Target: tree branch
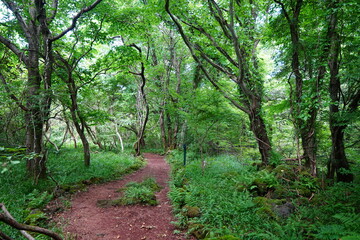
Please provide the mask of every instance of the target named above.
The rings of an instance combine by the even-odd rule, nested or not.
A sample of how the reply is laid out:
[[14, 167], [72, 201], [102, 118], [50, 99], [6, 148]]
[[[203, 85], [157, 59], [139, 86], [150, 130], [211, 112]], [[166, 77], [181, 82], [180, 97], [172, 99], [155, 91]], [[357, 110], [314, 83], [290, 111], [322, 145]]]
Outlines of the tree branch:
[[221, 92], [225, 98], [229, 100], [234, 106], [243, 111], [249, 114], [250, 114], [250, 110], [242, 106], [225, 92], [218, 84], [210, 75], [203, 65], [198, 57], [195, 53], [192, 45], [189, 39], [186, 35], [180, 23], [176, 17], [172, 14], [169, 8], [169, 4], [170, 0], [166, 0], [165, 5], [165, 9], [177, 27], [181, 36], [182, 37], [192, 56], [201, 69], [205, 75], [206, 77], [215, 88], [217, 90]]
[[58, 7], [58, 0], [53, 0], [51, 8], [52, 8], [52, 10], [50, 14], [50, 17], [46, 19], [46, 22], [49, 24], [53, 21], [57, 13]]
[[195, 29], [207, 37], [219, 52], [228, 59], [228, 61], [234, 65], [234, 66], [238, 68], [239, 67], [235, 60], [233, 59], [232, 59], [228, 53], [221, 47], [219, 45], [216, 41], [204, 28], [195, 26], [193, 24], [186, 22], [182, 20], [182, 22], [190, 27], [194, 28]]
[[96, 7], [102, 0], [97, 0], [94, 2], [89, 6], [82, 9], [74, 16], [72, 20], [72, 24], [66, 29], [63, 32], [56, 36], [50, 39], [50, 41], [55, 41], [61, 38], [70, 31], [74, 29], [79, 18], [85, 13], [90, 11]]
[[24, 237], [25, 237], [30, 240], [36, 240], [31, 235], [24, 231], [28, 231], [40, 233], [48, 236], [51, 237], [56, 240], [63, 240], [59, 235], [54, 232], [40, 227], [23, 224], [18, 223], [7, 210], [4, 204], [0, 203], [0, 207], [3, 212], [4, 213], [0, 213], [0, 221], [3, 222], [8, 225], [19, 230], [20, 230]]
[[6, 6], [14, 15], [18, 21], [26, 36], [29, 37], [28, 32], [28, 27], [26, 23], [21, 15], [19, 11], [19, 7], [17, 6], [15, 2], [7, 0], [2, 0], [2, 1]]
[[2, 232], [0, 230], [0, 238], [3, 240], [14, 240], [14, 239], [8, 236]]
[[0, 36], [0, 42], [3, 44], [13, 52], [19, 59], [25, 63], [28, 61], [28, 60], [25, 54], [13, 43], [12, 42], [1, 35]]
[[278, 0], [274, 0], [275, 3], [279, 4], [283, 12], [285, 17], [287, 20], [289, 24], [291, 24], [291, 20], [286, 10], [285, 6], [282, 2]]
[[12, 93], [11, 92], [10, 88], [9, 87], [3, 74], [0, 71], [0, 79], [1, 79], [6, 91], [9, 95], [11, 99], [13, 99], [20, 108], [25, 111], [29, 111], [29, 109], [23, 105], [19, 99]]

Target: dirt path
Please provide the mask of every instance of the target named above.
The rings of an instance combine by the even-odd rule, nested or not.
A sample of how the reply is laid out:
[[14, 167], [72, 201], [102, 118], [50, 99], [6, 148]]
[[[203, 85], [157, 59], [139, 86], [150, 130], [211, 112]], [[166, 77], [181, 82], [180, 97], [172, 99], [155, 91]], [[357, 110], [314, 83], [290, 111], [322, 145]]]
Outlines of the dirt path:
[[[169, 222], [174, 220], [171, 211], [171, 206], [167, 197], [168, 189], [167, 183], [169, 179], [169, 175], [170, 167], [164, 160], [162, 156], [151, 154], [144, 154], [148, 162], [146, 167], [136, 172], [126, 176], [121, 180], [111, 182], [103, 184], [90, 186], [88, 191], [79, 193], [73, 197], [70, 209], [60, 214], [56, 217], [57, 221], [66, 225], [65, 230], [72, 239], [81, 240], [109, 240], [113, 239], [130, 240], [174, 240], [187, 239], [182, 235], [174, 234], [175, 227]], [[97, 200], [104, 199], [115, 199], [119, 196], [115, 191], [131, 181], [140, 181], [148, 177], [155, 177], [158, 183], [163, 187], [161, 191], [157, 193], [158, 206], [140, 206], [140, 205], [100, 208], [96, 206]]]

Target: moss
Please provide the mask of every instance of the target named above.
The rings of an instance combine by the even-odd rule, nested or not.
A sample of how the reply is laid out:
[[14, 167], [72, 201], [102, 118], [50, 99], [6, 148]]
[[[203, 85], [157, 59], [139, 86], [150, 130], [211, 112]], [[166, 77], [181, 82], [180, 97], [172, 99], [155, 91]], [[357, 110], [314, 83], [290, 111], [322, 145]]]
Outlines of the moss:
[[286, 178], [284, 179], [295, 181], [297, 178], [296, 169], [294, 167], [287, 165], [278, 165], [273, 171], [275, 174], [276, 178], [281, 179]]
[[254, 179], [251, 185], [250, 190], [253, 194], [260, 196], [264, 196], [267, 192], [268, 191], [268, 187], [264, 180], [260, 178], [255, 178], [257, 179]]
[[258, 208], [256, 211], [257, 214], [264, 217], [267, 217], [276, 219], [276, 215], [270, 206], [265, 206]]
[[290, 190], [286, 188], [281, 185], [280, 185], [275, 188], [275, 189], [272, 193], [272, 198], [278, 199], [282, 199], [286, 198], [291, 197], [291, 192], [288, 191]]
[[196, 223], [190, 223], [189, 226], [189, 230], [190, 234], [194, 236], [197, 239], [204, 239], [208, 233], [208, 232], [209, 231], [205, 230], [204, 225]]
[[201, 212], [199, 207], [193, 206], [195, 207], [191, 206], [184, 206], [183, 209], [183, 215], [190, 218], [200, 217], [201, 216]]
[[264, 217], [268, 217], [276, 219], [277, 218], [277, 214], [273, 210], [275, 206], [280, 205], [287, 201], [284, 199], [271, 199], [264, 197], [257, 197], [253, 199], [253, 201], [256, 205], [257, 206], [256, 213]]
[[86, 190], [87, 187], [86, 184], [79, 182], [81, 183], [70, 184], [66, 184], [61, 186], [60, 189], [64, 192], [70, 193], [72, 194], [77, 192]]

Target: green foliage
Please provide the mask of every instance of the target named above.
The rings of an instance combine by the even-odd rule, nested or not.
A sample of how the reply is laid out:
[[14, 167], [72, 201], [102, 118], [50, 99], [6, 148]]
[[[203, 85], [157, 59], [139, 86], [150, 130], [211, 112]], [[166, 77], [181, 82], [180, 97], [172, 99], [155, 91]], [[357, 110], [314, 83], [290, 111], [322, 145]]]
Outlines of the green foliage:
[[0, 170], [0, 174], [2, 174], [10, 170], [16, 165], [20, 164], [22, 160], [25, 160], [28, 156], [25, 151], [27, 150], [24, 148], [5, 148], [0, 146], [0, 165], [1, 163]]
[[[143, 161], [128, 154], [118, 154], [106, 151], [93, 154], [92, 164], [88, 169], [83, 165], [82, 158], [83, 158], [81, 149], [71, 149], [65, 148], [57, 153], [50, 150], [48, 166], [49, 173], [57, 182], [60, 186], [75, 185], [84, 181], [90, 181], [90, 179], [101, 179], [101, 181], [113, 180], [144, 165]], [[53, 196], [52, 193], [56, 187], [55, 183], [50, 179], [39, 182], [36, 186], [33, 181], [28, 179], [25, 172], [25, 161], [22, 161], [10, 170], [2, 174], [0, 178], [0, 202], [4, 203], [10, 212], [17, 221], [33, 224], [44, 227], [49, 227], [46, 222], [46, 215], [41, 211]], [[0, 222], [0, 229], [14, 239], [23, 239], [16, 230], [12, 229]]]
[[46, 192], [40, 192], [39, 190], [35, 189], [33, 191], [26, 196], [27, 202], [28, 200], [27, 207], [27, 208], [31, 209], [35, 209], [40, 208], [48, 203], [53, 197], [52, 195], [45, 191]]
[[155, 179], [153, 178], [148, 178], [140, 182], [131, 182], [127, 184], [126, 184], [125, 188], [121, 189], [120, 190], [124, 192], [124, 196], [116, 200], [112, 201], [111, 205], [131, 205], [138, 204], [149, 205], [153, 206], [158, 204], [156, 198], [155, 193], [159, 191], [160, 191], [161, 187], [157, 184]]
[[[356, 238], [360, 233], [359, 221], [360, 213], [359, 205], [360, 189], [358, 184], [339, 183], [324, 190], [320, 188], [319, 180], [311, 176], [305, 171], [299, 171], [297, 167], [286, 165], [279, 165], [274, 169], [265, 169], [259, 170], [249, 162], [244, 162], [233, 156], [204, 157], [205, 165], [199, 160], [193, 160], [185, 167], [181, 166], [182, 158], [181, 154], [173, 152], [169, 160], [173, 168], [171, 185], [170, 198], [177, 214], [176, 226], [189, 229], [189, 233], [207, 239], [220, 239], [226, 235], [240, 239], [331, 239]], [[190, 216], [186, 213], [193, 208], [198, 208], [202, 213]]]

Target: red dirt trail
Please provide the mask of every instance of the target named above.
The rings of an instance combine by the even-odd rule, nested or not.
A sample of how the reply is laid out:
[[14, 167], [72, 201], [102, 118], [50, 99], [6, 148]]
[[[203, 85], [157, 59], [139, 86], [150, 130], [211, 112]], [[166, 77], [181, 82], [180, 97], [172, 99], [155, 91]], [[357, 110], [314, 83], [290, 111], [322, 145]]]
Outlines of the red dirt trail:
[[[67, 239], [86, 240], [110, 240], [114, 239], [127, 240], [177, 240], [188, 239], [182, 234], [174, 234], [175, 227], [170, 222], [174, 220], [171, 210], [171, 206], [167, 194], [169, 190], [168, 186], [170, 168], [162, 156], [154, 154], [146, 153], [145, 157], [148, 163], [145, 167], [135, 172], [124, 177], [123, 179], [103, 184], [89, 186], [88, 191], [79, 193], [74, 196], [71, 201], [71, 208], [57, 215], [55, 219], [59, 224], [65, 224], [64, 232], [68, 235]], [[154, 177], [163, 188], [156, 196], [159, 203], [157, 206], [145, 206], [137, 205], [100, 208], [96, 206], [97, 200], [110, 199], [115, 199], [120, 195], [115, 191], [131, 181], [139, 182], [148, 177]]]

